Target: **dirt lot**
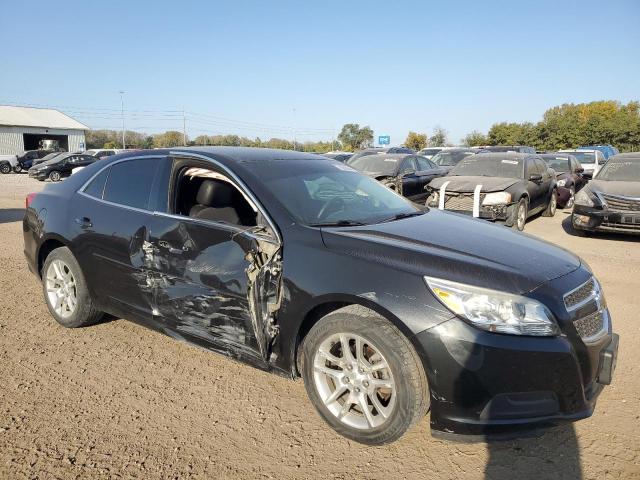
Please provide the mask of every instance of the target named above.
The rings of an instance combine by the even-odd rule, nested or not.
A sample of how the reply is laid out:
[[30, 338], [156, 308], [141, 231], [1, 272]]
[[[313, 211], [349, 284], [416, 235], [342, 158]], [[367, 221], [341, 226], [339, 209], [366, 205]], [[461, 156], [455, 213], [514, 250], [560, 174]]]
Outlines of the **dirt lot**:
[[302, 382], [283, 379], [181, 343], [120, 319], [86, 329], [68, 330], [57, 325], [46, 310], [38, 282], [28, 271], [23, 258], [21, 224], [25, 194], [43, 188], [41, 184], [22, 175], [0, 176], [1, 299], [0, 304], [0, 478], [279, 478], [424, 478], [437, 479], [516, 478], [640, 478], [640, 278], [640, 242], [624, 237], [579, 238], [571, 234], [566, 213], [560, 212], [553, 218], [536, 218], [527, 225], [526, 231], [568, 248], [586, 259], [602, 282], [613, 317], [615, 330], [621, 335], [620, 356], [613, 385], [603, 392], [593, 418], [547, 432], [540, 438], [488, 444], [464, 444], [435, 440], [430, 436], [427, 418], [395, 444], [375, 449], [344, 440], [325, 426], [308, 402]]

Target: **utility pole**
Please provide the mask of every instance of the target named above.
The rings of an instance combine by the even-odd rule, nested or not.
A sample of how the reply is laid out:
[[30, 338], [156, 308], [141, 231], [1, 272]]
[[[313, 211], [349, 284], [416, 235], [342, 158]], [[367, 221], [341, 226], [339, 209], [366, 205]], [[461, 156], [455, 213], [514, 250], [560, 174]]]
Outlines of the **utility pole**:
[[125, 128], [124, 113], [124, 109], [123, 96], [125, 92], [123, 91], [119, 91], [120, 96], [121, 100], [121, 110], [122, 130], [122, 148], [126, 150], [125, 135]]
[[293, 118], [294, 122], [293, 129], [293, 148], [295, 152], [297, 149], [296, 142], [297, 144], [296, 137], [296, 108], [293, 108]]
[[186, 148], [187, 144], [186, 127], [186, 121], [184, 107], [182, 112], [183, 116], [183, 144]]

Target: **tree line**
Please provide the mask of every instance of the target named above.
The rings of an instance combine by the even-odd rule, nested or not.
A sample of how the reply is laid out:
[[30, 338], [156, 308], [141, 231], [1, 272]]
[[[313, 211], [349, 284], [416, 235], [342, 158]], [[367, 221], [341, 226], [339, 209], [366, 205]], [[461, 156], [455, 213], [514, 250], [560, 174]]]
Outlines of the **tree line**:
[[[505, 122], [495, 123], [486, 134], [475, 130], [460, 140], [463, 146], [495, 145], [528, 145], [540, 150], [555, 150], [591, 144], [611, 144], [623, 151], [640, 151], [640, 102], [634, 101], [624, 104], [614, 101], [598, 101], [578, 104], [565, 104], [548, 109], [540, 122], [509, 123]], [[374, 131], [368, 126], [352, 123], [344, 125], [335, 141], [295, 142], [277, 137], [266, 140], [235, 135], [199, 135], [192, 139], [187, 137], [186, 144], [190, 146], [241, 146], [274, 148], [322, 153], [333, 150], [354, 151], [374, 145]], [[126, 148], [155, 148], [183, 146], [185, 138], [182, 132], [174, 131], [148, 135], [133, 131], [125, 131]], [[434, 128], [431, 135], [410, 131], [403, 144], [417, 151], [428, 146], [441, 146], [450, 145], [447, 131], [439, 126]], [[122, 132], [113, 130], [91, 130], [86, 135], [87, 148], [122, 148]]]

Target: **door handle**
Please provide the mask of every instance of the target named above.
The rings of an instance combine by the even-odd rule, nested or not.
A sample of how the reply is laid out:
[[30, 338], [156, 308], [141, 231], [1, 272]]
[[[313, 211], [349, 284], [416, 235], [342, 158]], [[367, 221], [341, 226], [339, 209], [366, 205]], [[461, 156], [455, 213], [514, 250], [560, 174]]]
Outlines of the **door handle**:
[[75, 221], [80, 227], [84, 229], [91, 228], [92, 224], [91, 220], [87, 217], [82, 217], [80, 218], [76, 218]]

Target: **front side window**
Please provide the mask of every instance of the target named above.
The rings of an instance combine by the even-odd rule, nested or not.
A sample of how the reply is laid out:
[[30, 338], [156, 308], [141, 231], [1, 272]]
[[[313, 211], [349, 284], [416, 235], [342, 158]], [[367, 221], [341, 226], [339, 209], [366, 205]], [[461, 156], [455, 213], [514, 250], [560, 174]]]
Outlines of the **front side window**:
[[115, 203], [127, 206], [143, 209], [148, 209], [150, 193], [158, 163], [158, 159], [137, 159], [114, 164], [111, 169], [104, 191], [103, 199]]
[[436, 167], [435, 166], [435, 165], [431, 163], [428, 159], [421, 157], [417, 157], [416, 162], [417, 160], [418, 170], [423, 171], [429, 170]]

